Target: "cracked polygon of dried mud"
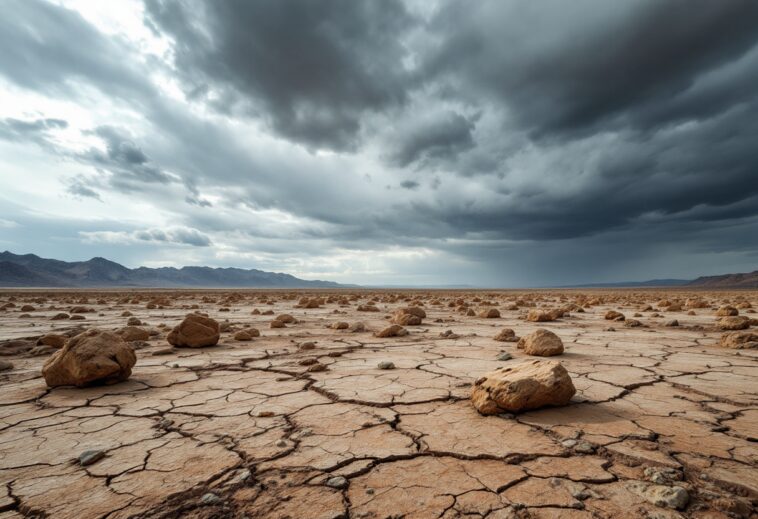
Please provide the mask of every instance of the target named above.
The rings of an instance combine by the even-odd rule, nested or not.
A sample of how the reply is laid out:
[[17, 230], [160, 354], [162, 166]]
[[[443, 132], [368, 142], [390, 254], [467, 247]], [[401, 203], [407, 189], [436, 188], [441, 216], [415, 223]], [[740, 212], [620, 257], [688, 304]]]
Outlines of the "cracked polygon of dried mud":
[[[755, 517], [758, 492], [758, 352], [747, 337], [738, 350], [721, 346], [716, 313], [727, 304], [747, 318], [756, 318], [757, 292], [616, 291], [220, 291], [26, 291], [0, 292], [0, 477], [0, 519], [25, 517], [74, 518], [247, 518], [605, 517], [706, 518]], [[521, 338], [541, 327], [559, 335], [566, 351], [555, 357], [568, 371], [578, 392], [567, 406], [488, 416], [478, 413], [469, 400], [473, 384], [483, 373], [531, 359], [513, 343], [493, 339], [505, 327]], [[134, 343], [138, 360], [128, 381], [104, 386], [47, 388], [40, 369], [55, 347], [36, 342], [49, 332], [70, 336], [91, 327], [114, 332], [136, 318], [151, 337]], [[171, 348], [165, 336], [187, 313], [202, 310], [221, 324], [221, 340], [213, 347]], [[398, 309], [420, 306], [427, 316], [403, 337], [376, 338]], [[611, 309], [642, 323], [639, 327], [604, 318]], [[531, 309], [558, 319], [536, 323], [525, 319]], [[79, 306], [84, 320], [51, 319]], [[270, 322], [283, 313], [295, 317], [282, 328], [270, 328]], [[253, 328], [261, 332], [250, 340], [234, 340], [235, 333]], [[500, 318], [483, 318], [489, 308], [499, 310]], [[679, 327], [665, 326], [675, 318]]]

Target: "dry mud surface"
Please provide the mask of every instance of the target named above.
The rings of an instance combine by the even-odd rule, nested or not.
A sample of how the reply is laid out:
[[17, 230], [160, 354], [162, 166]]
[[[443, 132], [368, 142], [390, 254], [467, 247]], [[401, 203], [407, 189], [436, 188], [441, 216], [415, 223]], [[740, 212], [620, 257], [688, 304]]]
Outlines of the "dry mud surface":
[[[140, 517], [247, 518], [609, 517], [698, 518], [755, 517], [758, 486], [758, 350], [720, 348], [716, 312], [725, 303], [736, 307], [741, 315], [754, 319], [757, 292], [611, 291], [454, 292], [448, 291], [28, 291], [0, 291], [0, 360], [13, 366], [0, 372], [0, 519], [38, 517], [87, 519]], [[566, 352], [556, 357], [569, 372], [578, 391], [569, 405], [509, 415], [480, 416], [470, 402], [472, 383], [483, 373], [530, 358], [512, 343], [492, 339], [505, 326], [522, 336], [543, 327], [562, 338]], [[71, 336], [90, 327], [113, 331], [126, 325], [131, 312], [153, 336], [134, 345], [138, 360], [129, 381], [107, 386], [47, 388], [39, 371], [55, 347], [35, 345], [37, 338], [52, 331]], [[217, 346], [192, 349], [170, 348], [166, 333], [190, 312], [199, 310], [222, 323], [221, 338]], [[375, 338], [395, 309], [421, 305], [428, 316], [405, 337]], [[524, 316], [533, 308], [568, 309], [568, 314], [552, 322], [528, 322]], [[262, 334], [250, 341], [234, 341], [236, 331], [255, 326]], [[642, 324], [635, 327], [603, 318], [612, 309]], [[334, 330], [328, 325], [340, 321], [365, 324], [366, 331]], [[273, 330], [269, 322], [282, 312], [299, 321]], [[492, 308], [500, 310], [499, 319], [465, 315]], [[323, 297], [320, 308], [302, 308], [302, 298]], [[93, 463], [83, 464], [79, 457], [86, 451], [98, 452]], [[373, 299], [379, 312], [357, 311]], [[51, 319], [62, 311], [85, 319]], [[391, 361], [396, 369], [378, 369], [383, 361]], [[512, 354], [511, 360], [497, 360], [502, 351]], [[312, 350], [299, 347], [314, 341]], [[679, 327], [665, 326], [675, 318]]]

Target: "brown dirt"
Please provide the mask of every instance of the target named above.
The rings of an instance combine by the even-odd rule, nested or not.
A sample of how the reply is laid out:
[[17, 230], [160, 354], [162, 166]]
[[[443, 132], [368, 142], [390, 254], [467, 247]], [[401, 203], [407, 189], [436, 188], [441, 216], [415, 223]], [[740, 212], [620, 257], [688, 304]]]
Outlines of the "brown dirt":
[[[725, 303], [739, 308], [740, 314], [754, 319], [758, 292], [612, 291], [211, 291], [26, 291], [0, 291], [0, 359], [14, 366], [0, 373], [0, 519], [24, 517], [73, 518], [247, 518], [607, 517], [706, 518], [751, 517], [758, 502], [758, 350], [720, 348], [715, 311]], [[578, 391], [569, 406], [498, 416], [480, 416], [469, 402], [472, 382], [483, 373], [530, 358], [513, 344], [493, 340], [506, 326], [522, 337], [541, 327], [560, 335], [566, 352], [555, 357], [569, 372]], [[140, 319], [144, 329], [158, 331], [147, 341], [135, 343], [138, 360], [129, 381], [107, 386], [47, 388], [39, 371], [55, 346], [36, 346], [36, 339], [48, 333], [70, 334], [91, 327], [117, 331], [132, 317]], [[204, 311], [223, 325], [217, 347], [171, 349], [165, 336], [189, 311]], [[373, 333], [387, 327], [395, 310], [419, 305], [428, 314], [421, 325], [407, 325], [407, 337], [376, 338]], [[649, 497], [674, 487], [685, 489], [690, 501], [677, 511]], [[568, 310], [559, 320], [537, 323], [524, 320], [529, 309]], [[638, 328], [603, 319], [608, 310], [640, 315]], [[77, 458], [87, 450], [103, 450], [103, 458], [83, 467]], [[249, 341], [234, 341], [236, 331], [257, 327], [262, 335]], [[271, 330], [269, 322], [285, 312], [297, 321]], [[318, 309], [297, 304], [304, 297], [324, 299]], [[81, 320], [51, 320], [61, 312], [85, 317]], [[381, 312], [356, 311], [373, 300]], [[659, 301], [682, 304], [682, 310], [668, 311]], [[489, 309], [499, 310], [501, 318], [480, 318]], [[704, 309], [685, 302], [692, 297], [705, 301]], [[351, 329], [332, 329], [335, 322], [348, 322]], [[497, 361], [500, 352], [511, 353], [513, 360]], [[357, 321], [365, 323], [365, 331], [350, 331]], [[377, 369], [382, 361], [394, 363], [394, 369]], [[680, 327], [663, 326], [675, 318]], [[77, 306], [93, 312], [72, 313]]]

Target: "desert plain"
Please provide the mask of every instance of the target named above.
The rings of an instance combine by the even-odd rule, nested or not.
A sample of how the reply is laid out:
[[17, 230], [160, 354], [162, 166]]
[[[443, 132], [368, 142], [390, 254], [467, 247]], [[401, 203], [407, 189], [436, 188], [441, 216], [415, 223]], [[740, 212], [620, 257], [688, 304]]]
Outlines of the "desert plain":
[[[662, 290], [409, 291], [407, 290], [4, 290], [0, 298], [0, 519], [43, 517], [59, 519], [122, 518], [530, 518], [704, 518], [755, 517], [758, 500], [758, 349], [758, 292]], [[568, 373], [576, 391], [566, 405], [483, 414], [472, 404], [472, 392], [485, 373], [533, 362], [559, 362]], [[76, 336], [93, 329], [118, 335], [134, 352], [137, 361], [116, 382], [48, 386], [41, 369]], [[194, 347], [171, 346], [166, 337], [189, 314], [200, 312], [219, 323], [217, 345]], [[563, 344], [563, 353], [547, 358], [527, 354], [516, 341], [541, 329], [552, 331]], [[400, 336], [381, 334], [409, 308], [421, 309], [424, 318], [405, 320]]]

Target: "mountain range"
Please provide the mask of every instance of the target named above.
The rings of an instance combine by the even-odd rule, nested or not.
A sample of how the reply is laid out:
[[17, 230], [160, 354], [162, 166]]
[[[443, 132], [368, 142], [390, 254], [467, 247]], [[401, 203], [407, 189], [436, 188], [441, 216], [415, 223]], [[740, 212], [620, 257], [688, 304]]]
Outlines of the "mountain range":
[[758, 270], [751, 273], [745, 273], [729, 274], [710, 276], [704, 276], [693, 280], [677, 279], [659, 279], [644, 281], [615, 282], [574, 285], [563, 287], [564, 288], [638, 288], [671, 287], [694, 288], [727, 289], [753, 289], [758, 288]]
[[131, 269], [102, 257], [96, 257], [86, 261], [71, 262], [42, 258], [33, 254], [19, 255], [7, 251], [0, 253], [0, 286], [7, 287], [197, 287], [272, 288], [337, 288], [354, 286], [319, 280], [304, 280], [288, 274], [268, 272], [255, 269], [225, 268], [215, 268], [199, 266], [191, 266], [179, 268], [168, 267], [154, 268], [142, 267]]
[[[148, 268], [142, 267], [132, 269], [98, 256], [87, 261], [71, 262], [42, 258], [33, 254], [19, 255], [6, 251], [0, 254], [0, 287], [151, 287], [180, 288], [184, 287], [229, 288], [348, 288], [357, 286], [319, 280], [304, 280], [285, 273], [268, 272], [255, 269], [219, 268], [200, 266]], [[672, 287], [717, 289], [758, 288], [758, 271], [753, 272], [700, 277], [694, 280], [672, 279], [659, 279], [646, 281], [599, 283], [567, 286], [563, 288], [575, 288]], [[467, 288], [463, 285], [444, 288]]]

